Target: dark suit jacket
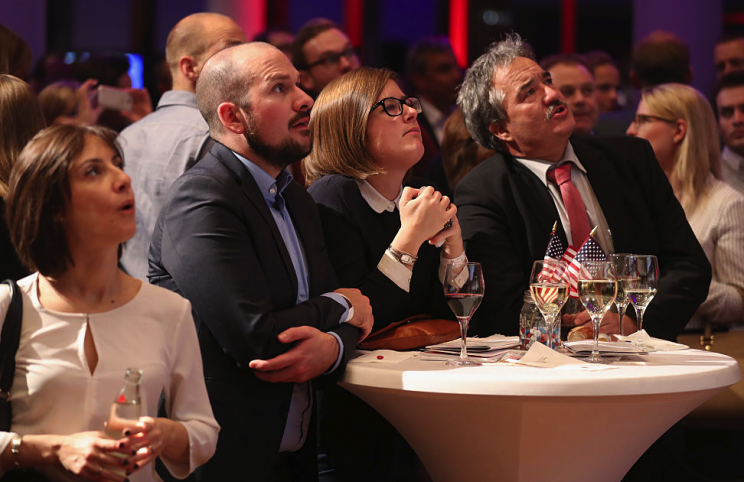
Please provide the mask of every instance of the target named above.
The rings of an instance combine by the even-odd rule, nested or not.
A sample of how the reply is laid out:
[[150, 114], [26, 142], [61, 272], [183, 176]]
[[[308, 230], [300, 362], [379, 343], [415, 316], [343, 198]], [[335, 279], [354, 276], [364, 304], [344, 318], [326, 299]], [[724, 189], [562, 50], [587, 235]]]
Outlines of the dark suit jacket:
[[[653, 336], [674, 340], [706, 297], [711, 277], [710, 265], [647, 141], [625, 137], [575, 136], [571, 141], [576, 155], [587, 171], [587, 176], [610, 228], [615, 251], [619, 253], [653, 254], [658, 256], [661, 275], [659, 291], [644, 315], [644, 327]], [[518, 317], [523, 301], [523, 293], [528, 287], [532, 263], [544, 256], [553, 223], [560, 218], [547, 188], [540, 179], [511, 156], [498, 153], [476, 167], [456, 186], [455, 197], [469, 260], [483, 263], [486, 295], [471, 324], [471, 333], [481, 335], [497, 333], [516, 335], [518, 331]], [[565, 248], [567, 241], [560, 221], [558, 231]]]
[[248, 365], [251, 360], [273, 358], [291, 347], [277, 342], [277, 335], [290, 327], [311, 326], [326, 332], [333, 330], [345, 341], [345, 360], [354, 349], [359, 333], [355, 327], [338, 322], [345, 309], [331, 298], [319, 296], [338, 287], [327, 253], [315, 204], [302, 187], [292, 182], [282, 194], [306, 254], [311, 299], [296, 305], [298, 284], [291, 259], [264, 198], [249, 171], [224, 144], [216, 143], [211, 151], [172, 185], [155, 229], [149, 255], [149, 279], [153, 283], [180, 293], [192, 303], [204, 367], [204, 376], [215, 417], [220, 424], [221, 431], [215, 456], [196, 472], [197, 480], [264, 480], [276, 460], [290, 404], [293, 384], [264, 382], [254, 376]]

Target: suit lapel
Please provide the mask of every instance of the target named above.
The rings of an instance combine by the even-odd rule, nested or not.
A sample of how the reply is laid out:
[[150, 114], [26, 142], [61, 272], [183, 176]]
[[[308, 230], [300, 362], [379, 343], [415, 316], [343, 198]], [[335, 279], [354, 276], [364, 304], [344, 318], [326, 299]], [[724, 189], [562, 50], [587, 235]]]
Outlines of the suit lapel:
[[220, 161], [227, 166], [229, 170], [233, 173], [240, 184], [241, 191], [259, 213], [272, 236], [274, 243], [279, 251], [287, 275], [291, 280], [292, 285], [295, 298], [296, 298], [298, 289], [298, 283], [295, 269], [283, 238], [280, 233], [266, 201], [261, 193], [255, 180], [249, 171], [230, 149], [216, 142], [213, 152]]
[[533, 261], [544, 257], [545, 252], [553, 224], [557, 222], [557, 232], [565, 248], [569, 246], [554, 202], [547, 188], [540, 179], [527, 168], [510, 156], [506, 161], [512, 174], [509, 178], [514, 199], [520, 211], [525, 224], [527, 247]]

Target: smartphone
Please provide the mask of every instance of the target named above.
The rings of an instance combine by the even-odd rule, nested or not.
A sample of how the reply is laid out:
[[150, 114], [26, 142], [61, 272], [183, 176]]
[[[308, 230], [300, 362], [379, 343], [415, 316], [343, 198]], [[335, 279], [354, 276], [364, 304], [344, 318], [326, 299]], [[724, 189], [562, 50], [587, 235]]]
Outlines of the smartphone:
[[99, 106], [108, 109], [120, 111], [131, 111], [133, 102], [132, 95], [124, 90], [117, 88], [103, 85], [98, 87], [97, 92], [97, 102]]

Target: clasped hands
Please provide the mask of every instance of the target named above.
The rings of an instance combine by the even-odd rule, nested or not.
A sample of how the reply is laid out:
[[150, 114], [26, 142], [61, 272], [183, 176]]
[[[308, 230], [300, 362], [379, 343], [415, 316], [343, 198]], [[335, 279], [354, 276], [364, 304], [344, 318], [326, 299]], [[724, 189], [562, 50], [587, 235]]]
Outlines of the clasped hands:
[[[427, 240], [431, 245], [444, 246], [446, 258], [454, 258], [462, 254], [462, 242], [461, 231], [457, 215], [457, 207], [451, 201], [448, 196], [444, 196], [430, 185], [417, 189], [405, 186], [401, 195], [399, 206], [402, 227], [391, 244], [400, 250], [411, 253], [416, 253], [420, 245]], [[451, 253], [447, 250], [460, 251]]]
[[102, 431], [83, 432], [63, 437], [58, 449], [58, 460], [66, 470], [89, 480], [122, 482], [128, 480], [127, 476], [135, 472], [156, 459], [163, 452], [166, 428], [153, 417], [141, 417], [137, 424], [122, 430], [122, 438], [115, 440], [105, 438]]

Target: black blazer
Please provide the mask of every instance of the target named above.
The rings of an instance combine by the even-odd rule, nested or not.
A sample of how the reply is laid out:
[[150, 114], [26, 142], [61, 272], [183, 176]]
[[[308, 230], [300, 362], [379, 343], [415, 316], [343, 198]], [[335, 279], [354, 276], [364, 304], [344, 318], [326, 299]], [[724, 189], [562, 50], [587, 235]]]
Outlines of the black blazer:
[[353, 351], [359, 334], [356, 328], [338, 322], [345, 309], [335, 301], [319, 294], [337, 289], [338, 285], [328, 258], [317, 210], [313, 201], [301, 186], [291, 182], [282, 193], [303, 247], [308, 267], [310, 299], [296, 305], [297, 279], [291, 259], [264, 198], [251, 174], [228, 148], [216, 142], [211, 151], [172, 185], [154, 231], [149, 256], [149, 282], [177, 291], [191, 302], [198, 333], [207, 388], [214, 414], [221, 427], [216, 455], [196, 472], [196, 480], [245, 480], [250, 473], [250, 480], [265, 480], [276, 459], [291, 400], [293, 384], [264, 382], [254, 376], [248, 365], [251, 360], [275, 357], [291, 347], [277, 341], [277, 334], [293, 326], [311, 326], [326, 332], [333, 330], [343, 339], [345, 347], [344, 362]]
[[[609, 226], [616, 252], [658, 255], [661, 277], [658, 293], [644, 314], [644, 326], [653, 336], [674, 340], [706, 297], [711, 279], [711, 268], [664, 173], [661, 169], [647, 140], [624, 137], [575, 136], [571, 140], [575, 153], [587, 172], [587, 176]], [[483, 263], [487, 293], [471, 324], [471, 333], [481, 335], [497, 333], [516, 335], [518, 331], [518, 317], [523, 301], [523, 293], [528, 287], [532, 263], [544, 256], [553, 223], [560, 218], [547, 188], [538, 177], [509, 155], [498, 153], [476, 167], [457, 185], [455, 196], [469, 260]], [[560, 221], [558, 231], [565, 248], [567, 241]]]

